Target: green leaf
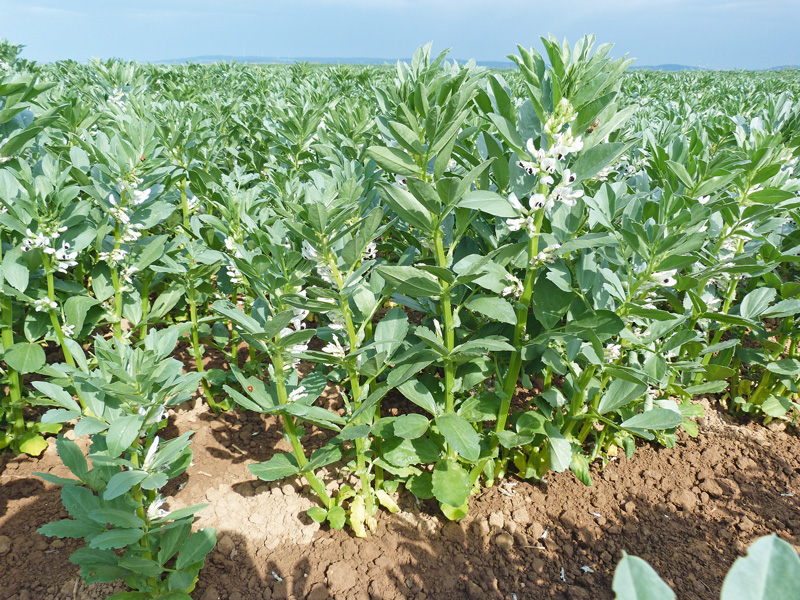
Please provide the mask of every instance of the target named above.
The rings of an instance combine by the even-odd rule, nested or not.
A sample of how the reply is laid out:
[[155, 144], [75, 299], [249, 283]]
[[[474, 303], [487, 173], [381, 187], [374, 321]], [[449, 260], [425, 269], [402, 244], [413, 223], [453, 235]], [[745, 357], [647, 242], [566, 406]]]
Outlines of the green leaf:
[[88, 312], [91, 308], [99, 303], [97, 300], [88, 296], [71, 296], [64, 304], [64, 311], [67, 323], [75, 328], [76, 335], [81, 331], [84, 325], [85, 319]]
[[602, 415], [618, 409], [627, 405], [634, 400], [642, 396], [647, 389], [646, 385], [621, 379], [614, 379], [603, 395], [597, 409], [598, 413]]
[[551, 329], [559, 323], [569, 308], [573, 296], [573, 292], [566, 292], [561, 289], [547, 277], [546, 272], [541, 272], [537, 278], [534, 287], [532, 299], [533, 313], [537, 320], [547, 329]]
[[594, 486], [591, 478], [588, 459], [582, 454], [573, 454], [570, 465], [570, 469], [581, 482], [588, 486]]
[[602, 170], [615, 162], [626, 151], [626, 144], [617, 142], [611, 143], [599, 144], [590, 148], [579, 155], [572, 167], [571, 171], [577, 175], [578, 181], [582, 181], [590, 179], [596, 175]]
[[433, 396], [424, 383], [416, 379], [410, 379], [397, 388], [408, 400], [419, 406], [434, 416], [439, 413], [439, 409]]
[[328, 521], [333, 529], [341, 530], [344, 526], [346, 522], [346, 512], [343, 507], [339, 506], [333, 506], [328, 512], [327, 517]]
[[561, 433], [558, 427], [548, 422], [544, 425], [548, 439], [548, 444], [550, 455], [550, 468], [557, 472], [561, 472], [570, 467], [572, 460], [572, 448], [570, 443]]
[[15, 248], [5, 254], [2, 258], [2, 262], [0, 265], [0, 271], [5, 279], [9, 284], [20, 292], [25, 292], [28, 286], [29, 280], [29, 271], [27, 265], [22, 258], [22, 250]]
[[800, 313], [800, 299], [786, 299], [778, 302], [774, 305], [766, 309], [762, 314], [762, 318], [781, 318], [794, 315]]
[[140, 540], [144, 536], [144, 531], [140, 529], [132, 529], [116, 528], [101, 533], [93, 538], [89, 543], [89, 547], [99, 549], [115, 549], [124, 548]]
[[780, 376], [793, 377], [800, 375], [800, 360], [788, 358], [784, 359], [781, 359], [766, 365], [767, 370]]
[[47, 449], [47, 443], [43, 437], [43, 436], [33, 431], [29, 431], [20, 437], [19, 451], [30, 456], [38, 456]]
[[761, 404], [761, 409], [765, 415], [777, 418], [777, 417], [781, 417], [791, 410], [793, 405], [792, 401], [788, 398], [771, 395]]
[[135, 440], [138, 439], [143, 421], [143, 417], [138, 415], [129, 415], [117, 418], [110, 424], [106, 437], [106, 442], [110, 456], [115, 457], [119, 456], [132, 445]]
[[429, 424], [429, 420], [422, 415], [412, 413], [397, 417], [393, 425], [394, 432], [396, 436], [406, 439], [415, 439], [421, 436], [428, 430]]
[[660, 431], [673, 428], [678, 426], [682, 421], [682, 417], [678, 412], [663, 408], [656, 408], [636, 415], [622, 422], [620, 427], [627, 429]]
[[384, 170], [391, 173], [408, 176], [419, 174], [419, 168], [410, 156], [398, 148], [392, 148], [381, 146], [372, 146], [367, 149], [367, 156], [372, 159]]
[[409, 477], [405, 484], [405, 488], [417, 498], [422, 500], [429, 499], [434, 497], [432, 486], [432, 473], [423, 472], [423, 473]]
[[460, 208], [464, 208], [478, 210], [493, 216], [503, 218], [514, 218], [519, 216], [519, 211], [512, 206], [506, 197], [502, 196], [496, 192], [484, 190], [477, 190], [468, 193], [456, 204]]
[[273, 481], [298, 474], [300, 470], [296, 458], [290, 454], [277, 454], [268, 460], [261, 463], [250, 465], [248, 468], [253, 475], [265, 481]]
[[68, 538], [83, 538], [103, 532], [104, 528], [96, 523], [90, 522], [84, 519], [77, 520], [71, 519], [64, 519], [46, 524], [38, 529], [38, 533], [51, 537]]
[[745, 296], [740, 305], [740, 316], [746, 319], [758, 319], [765, 312], [775, 297], [777, 293], [774, 288], [757, 288]]
[[441, 294], [441, 288], [437, 279], [432, 275], [423, 270], [408, 266], [380, 266], [375, 270], [400, 293], [413, 298], [425, 298], [431, 296], [437, 296]]
[[33, 387], [47, 396], [51, 399], [58, 405], [68, 410], [80, 413], [81, 408], [77, 401], [62, 387], [46, 381], [38, 381], [32, 383]]
[[408, 322], [408, 318], [403, 309], [399, 307], [395, 307], [390, 310], [380, 321], [375, 329], [374, 339], [376, 352], [380, 353], [384, 352], [387, 358], [393, 355], [406, 338], [409, 326]]
[[[474, 428], [463, 418], [456, 414], [442, 414], [435, 418], [436, 425], [448, 443], [462, 457], [472, 462], [477, 461], [480, 455], [480, 437]], [[464, 502], [446, 502], [454, 506], [460, 506]]]
[[751, 545], [746, 556], [738, 558], [734, 563], [724, 581], [720, 600], [765, 600], [798, 599], [798, 589], [797, 584], [800, 579], [800, 558], [791, 545], [773, 534], [759, 539]]
[[616, 568], [613, 580], [612, 588], [616, 595], [614, 600], [675, 600], [675, 594], [660, 578], [656, 572], [643, 559], [629, 555], [623, 552], [623, 557]]
[[216, 533], [214, 529], [206, 527], [200, 530], [190, 536], [182, 546], [176, 562], [176, 568], [181, 569], [198, 562], [202, 561], [214, 547], [216, 543]]
[[128, 492], [131, 488], [139, 483], [147, 477], [148, 473], [144, 471], [122, 471], [112, 476], [108, 483], [103, 495], [104, 500], [110, 500], [120, 496]]
[[485, 296], [478, 295], [470, 298], [465, 304], [466, 308], [472, 311], [478, 312], [494, 320], [514, 325], [516, 324], [516, 314], [512, 306], [506, 301], [499, 297]]
[[20, 342], [11, 346], [2, 357], [6, 364], [21, 374], [34, 373], [43, 367], [46, 363], [46, 356], [43, 349], [38, 344], [32, 343]]
[[469, 474], [455, 461], [446, 459], [438, 461], [435, 466], [432, 476], [432, 489], [434, 496], [438, 501], [451, 506], [458, 507], [462, 506], [468, 499], [470, 488]]
[[117, 509], [104, 508], [90, 512], [88, 517], [101, 525], [108, 523], [115, 527], [128, 528], [140, 528], [144, 527], [145, 523], [140, 517], [133, 513]]
[[463, 519], [468, 513], [469, 505], [467, 500], [462, 506], [454, 507], [448, 504], [440, 502], [440, 509], [447, 518], [452, 521], [457, 521]]
[[426, 232], [430, 232], [433, 226], [430, 211], [410, 193], [396, 185], [380, 183], [378, 185], [382, 197], [394, 212], [404, 220], [407, 224]]
[[71, 440], [65, 438], [60, 434], [56, 441], [57, 452], [61, 460], [70, 471], [83, 481], [88, 473], [88, 467], [86, 459], [78, 444]]
[[319, 523], [323, 523], [327, 519], [328, 513], [323, 507], [314, 506], [307, 511], [307, 515], [315, 522]]

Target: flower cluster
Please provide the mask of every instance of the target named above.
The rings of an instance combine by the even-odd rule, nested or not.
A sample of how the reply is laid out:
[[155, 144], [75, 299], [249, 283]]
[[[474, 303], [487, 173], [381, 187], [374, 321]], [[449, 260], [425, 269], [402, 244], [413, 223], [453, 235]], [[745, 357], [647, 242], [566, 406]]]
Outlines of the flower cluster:
[[556, 257], [555, 254], [560, 248], [560, 244], [553, 244], [552, 246], [548, 246], [538, 253], [536, 257], [532, 260], [531, 266], [547, 264], [552, 264], [555, 260]]
[[66, 242], [62, 242], [62, 245], [60, 249], [55, 251], [54, 256], [54, 269], [59, 272], [66, 273], [68, 269], [77, 265], [76, 259], [78, 255], [78, 251], [70, 252], [72, 246]]
[[[109, 194], [108, 201], [110, 205], [109, 212], [121, 227], [120, 232], [120, 237], [121, 241], [131, 243], [136, 242], [142, 235], [140, 230], [144, 227], [140, 224], [131, 222], [131, 213], [129, 208], [124, 206], [118, 202], [114, 194]], [[134, 190], [132, 204], [135, 206], [141, 205], [150, 197], [151, 189], [142, 191]]]
[[120, 248], [116, 248], [112, 250], [105, 252], [100, 252], [98, 255], [99, 260], [106, 262], [111, 266], [116, 266], [125, 260], [128, 254], [128, 251]]
[[524, 291], [523, 281], [511, 274], [506, 274], [506, 280], [510, 283], [502, 290], [501, 295], [504, 297], [512, 296], [518, 300]]
[[317, 273], [326, 283], [333, 284], [335, 283], [333, 272], [330, 266], [327, 262], [320, 260], [319, 254], [313, 246], [305, 240], [303, 240], [301, 253], [304, 259], [316, 262], [316, 267]]
[[[59, 238], [61, 233], [67, 231], [67, 227], [58, 225], [41, 225], [38, 231], [35, 234], [29, 227], [26, 231], [27, 237], [22, 240], [22, 250], [27, 252], [34, 248], [41, 248], [47, 254], [55, 254], [56, 250], [53, 246], [53, 241]], [[67, 244], [67, 249], [70, 247]]]
[[[240, 285], [245, 283], [244, 276], [240, 269], [236, 266], [232, 260], [226, 265], [226, 271], [231, 283], [234, 285]], [[225, 246], [227, 251], [232, 253], [235, 258], [244, 258], [240, 250], [239, 250], [233, 237], [227, 236], [225, 240]]]
[[36, 299], [33, 303], [36, 312], [45, 312], [58, 307], [57, 303], [45, 297], [46, 298], [42, 298]]
[[348, 352], [348, 344], [345, 342], [344, 346], [340, 341], [338, 336], [334, 333], [332, 336], [332, 341], [322, 348], [322, 352], [343, 360]]

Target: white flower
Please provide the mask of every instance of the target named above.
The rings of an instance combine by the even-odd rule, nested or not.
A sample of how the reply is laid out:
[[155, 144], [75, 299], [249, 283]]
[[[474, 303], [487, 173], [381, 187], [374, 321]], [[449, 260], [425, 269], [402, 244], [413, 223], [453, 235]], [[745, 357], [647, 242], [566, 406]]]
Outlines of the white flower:
[[301, 253], [303, 258], [307, 260], [317, 260], [318, 256], [317, 250], [307, 241], [303, 239]]
[[67, 273], [67, 269], [76, 266], [77, 262], [74, 260], [78, 254], [77, 252], [69, 252], [72, 246], [68, 243], [64, 242], [59, 250], [55, 251], [55, 257], [54, 266], [57, 271], [63, 273]]
[[697, 198], [698, 203], [702, 205], [704, 205], [708, 203], [710, 199], [710, 195], [707, 195]]
[[237, 266], [233, 264], [228, 264], [230, 265], [226, 265], [226, 271], [231, 283], [235, 285], [240, 284], [244, 284], [245, 280], [243, 274]]
[[109, 212], [114, 219], [121, 224], [126, 225], [130, 223], [130, 216], [127, 210], [123, 207], [113, 207], [109, 209]]
[[536, 193], [531, 196], [529, 204], [532, 211], [539, 210], [543, 208], [547, 211], [551, 210], [555, 204], [554, 200], [541, 193]]
[[535, 220], [533, 216], [528, 216], [516, 219], [507, 219], [506, 224], [511, 232], [516, 232], [525, 227], [531, 234], [536, 235], [536, 231]]
[[608, 362], [613, 362], [617, 360], [621, 357], [621, 344], [610, 344], [604, 347], [604, 359]]
[[518, 199], [516, 195], [512, 192], [508, 197], [509, 202], [515, 210], [519, 211], [523, 211], [524, 207]]
[[[153, 424], [161, 421], [164, 415], [165, 411], [165, 407], [162, 405], [157, 408], [154, 414], [150, 418], [146, 420], [145, 425]], [[146, 416], [149, 410], [148, 407], [140, 406], [138, 410], [138, 414], [142, 416]]]
[[553, 246], [549, 246], [537, 254], [530, 266], [534, 266], [537, 264], [550, 264], [554, 263], [556, 257], [555, 257], [554, 253], [560, 249], [560, 244], [554, 244]]
[[298, 401], [308, 396], [306, 392], [306, 387], [301, 385], [296, 388], [288, 394], [287, 401], [290, 403]]
[[564, 170], [562, 178], [562, 185], [568, 185], [574, 183], [577, 179], [577, 174], [573, 173], [568, 168]]
[[375, 242], [370, 242], [366, 246], [362, 255], [362, 261], [375, 259], [377, 256], [377, 246]]
[[193, 211], [199, 206], [200, 202], [199, 198], [195, 196], [190, 196], [188, 197], [187, 198], [187, 208], [189, 211]]
[[109, 263], [110, 266], [115, 266], [124, 261], [126, 256], [128, 255], [128, 251], [120, 248], [116, 248], [111, 251], [107, 252], [100, 252], [98, 255], [99, 260]]
[[[41, 230], [34, 234], [29, 227], [26, 231], [27, 237], [22, 240], [22, 250], [27, 252], [33, 248], [44, 248], [46, 253], [48, 249], [51, 249], [51, 240], [50, 236], [45, 234], [44, 230]], [[58, 237], [58, 233], [56, 233], [56, 238]]]
[[520, 161], [517, 164], [529, 175], [535, 175], [537, 171], [536, 165], [534, 162]]
[[148, 520], [152, 520], [161, 519], [166, 517], [170, 514], [169, 511], [161, 509], [161, 507], [165, 501], [161, 496], [157, 496], [155, 500], [147, 507], [146, 515]]
[[557, 202], [560, 202], [568, 206], [574, 206], [576, 203], [578, 198], [581, 198], [584, 194], [583, 190], [569, 188], [562, 186], [558, 186], [553, 191], [551, 195], [551, 199]]
[[563, 160], [568, 154], [577, 153], [583, 148], [583, 143], [580, 136], [574, 137], [570, 127], [565, 132], [556, 134], [554, 137], [555, 144], [547, 151], [551, 156], [555, 156], [559, 160]]
[[75, 330], [75, 326], [73, 325], [66, 325], [66, 324], [61, 326], [62, 333], [64, 337], [68, 338], [72, 338], [74, 336]]
[[332, 337], [332, 342], [328, 344], [322, 348], [322, 352], [338, 358], [340, 359], [344, 359], [346, 355], [346, 350], [339, 341], [338, 337], [334, 334]]
[[120, 276], [127, 284], [132, 284], [132, 275], [139, 271], [138, 267], [133, 266], [129, 266], [125, 268], [120, 272]]
[[147, 470], [151, 467], [154, 458], [159, 446], [160, 440], [159, 436], [155, 436], [152, 443], [149, 448], [142, 465], [142, 469]]
[[134, 190], [134, 194], [133, 203], [136, 206], [143, 204], [144, 202], [148, 200], [151, 193], [151, 189], [149, 188], [143, 191], [138, 190]]
[[613, 170], [613, 166], [610, 166], [603, 169], [595, 176], [598, 181], [602, 182], [607, 181], [608, 177]]
[[438, 319], [433, 319], [433, 323], [434, 327], [437, 337], [441, 340], [443, 339], [443, 334], [441, 325]]
[[657, 282], [658, 285], [666, 287], [670, 287], [675, 286], [677, 282], [675, 278], [677, 272], [676, 268], [671, 270], [658, 272], [651, 274], [651, 280]]
[[122, 231], [120, 239], [124, 242], [136, 242], [140, 238], [142, 234], [139, 230], [143, 227], [141, 224], [135, 223], [126, 223]]
[[523, 282], [512, 274], [506, 274], [506, 279], [511, 283], [501, 291], [501, 295], [505, 297], [513, 295], [515, 298], [519, 298], [523, 294], [524, 290]]
[[56, 302], [52, 301], [48, 298], [39, 298], [34, 301], [33, 305], [37, 313], [38, 312], [44, 312], [48, 311], [52, 309], [56, 309], [58, 306]]

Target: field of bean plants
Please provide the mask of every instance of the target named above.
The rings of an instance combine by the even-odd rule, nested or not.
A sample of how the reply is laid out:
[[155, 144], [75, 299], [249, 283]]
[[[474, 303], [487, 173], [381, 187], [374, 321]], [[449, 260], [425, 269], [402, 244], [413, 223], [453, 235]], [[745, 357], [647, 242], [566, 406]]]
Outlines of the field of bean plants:
[[[234, 64], [159, 66], [114, 61], [31, 63], [9, 42], [0, 43], [0, 357], [3, 391], [0, 415], [0, 598], [224, 599], [261, 598], [572, 598], [665, 599], [676, 596], [637, 553], [663, 566], [657, 552], [686, 555], [696, 571], [666, 577], [682, 598], [796, 599], [800, 565], [800, 476], [796, 425], [800, 410], [800, 78], [797, 71], [660, 73], [628, 70], [632, 62], [588, 35], [574, 45], [543, 37], [539, 51], [518, 46], [513, 69], [492, 71], [420, 48], [409, 62], [386, 67]], [[247, 507], [259, 497], [282, 503], [269, 518]], [[241, 540], [219, 526], [235, 504]], [[653, 540], [683, 521], [679, 536], [641, 547], [636, 537]], [[303, 556], [336, 545], [329, 558]], [[708, 530], [706, 516], [732, 537]], [[719, 550], [698, 549], [695, 534]], [[51, 499], [25, 518], [38, 497]], [[629, 520], [615, 526], [611, 511]]]

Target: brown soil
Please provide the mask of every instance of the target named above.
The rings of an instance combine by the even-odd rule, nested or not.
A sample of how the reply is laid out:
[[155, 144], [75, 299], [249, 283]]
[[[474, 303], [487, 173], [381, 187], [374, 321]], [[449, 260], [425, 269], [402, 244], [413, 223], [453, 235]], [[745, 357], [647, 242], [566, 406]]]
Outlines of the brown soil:
[[[611, 577], [623, 550], [646, 559], [684, 600], [718, 598], [725, 572], [755, 538], [773, 531], [800, 550], [800, 462], [796, 432], [777, 423], [767, 428], [733, 423], [711, 411], [702, 421], [698, 440], [684, 435], [673, 449], [642, 446], [632, 460], [616, 459], [603, 470], [593, 466], [594, 487], [581, 485], [570, 473], [550, 474], [547, 484], [510, 480], [471, 498], [469, 516], [460, 523], [447, 523], [431, 502], [418, 503], [406, 493], [399, 497], [401, 513], [380, 515], [378, 532], [367, 539], [355, 539], [345, 531], [322, 529], [302, 513], [313, 504], [298, 481], [265, 484], [252, 478], [246, 465], [269, 458], [272, 452], [289, 450], [276, 419], [248, 413], [211, 414], [202, 406], [173, 413], [166, 435], [193, 429], [194, 464], [167, 492], [174, 495], [170, 508], [208, 502], [197, 524], [217, 527], [220, 542], [208, 559], [193, 597], [198, 600], [341, 599], [371, 600], [412, 599], [612, 599]], [[80, 542], [41, 537], [35, 530], [49, 521], [67, 516], [60, 504], [59, 488], [33, 476], [36, 471], [66, 475], [51, 445], [40, 459], [0, 455], [0, 600], [62, 600], [102, 598], [121, 586], [84, 587], [68, 557]], [[322, 443], [321, 433], [310, 432], [309, 446]]]

